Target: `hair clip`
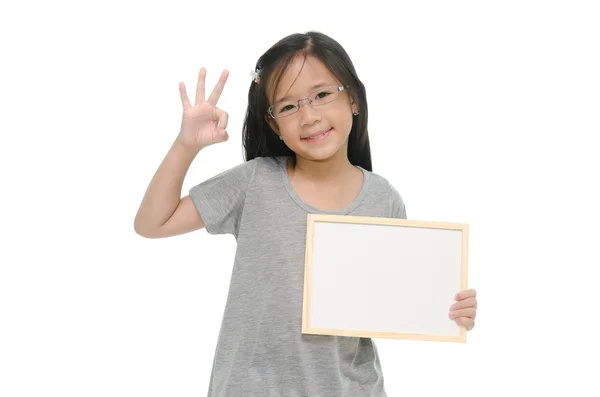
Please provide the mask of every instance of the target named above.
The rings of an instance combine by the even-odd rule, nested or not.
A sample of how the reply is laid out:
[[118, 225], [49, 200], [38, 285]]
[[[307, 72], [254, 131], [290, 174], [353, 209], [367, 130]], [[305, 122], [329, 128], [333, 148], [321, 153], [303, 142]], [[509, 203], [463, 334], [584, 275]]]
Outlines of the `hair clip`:
[[259, 83], [260, 79], [260, 69], [255, 70], [257, 71], [251, 71], [251, 76], [253, 79], [255, 83]]

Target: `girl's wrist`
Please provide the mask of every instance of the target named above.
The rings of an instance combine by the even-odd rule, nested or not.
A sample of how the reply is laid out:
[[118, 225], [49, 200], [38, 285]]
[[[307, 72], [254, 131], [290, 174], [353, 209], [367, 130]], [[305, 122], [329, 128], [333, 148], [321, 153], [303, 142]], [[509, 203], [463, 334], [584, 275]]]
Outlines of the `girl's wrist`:
[[191, 147], [190, 145], [186, 144], [179, 139], [179, 138], [180, 137], [176, 138], [173, 144], [173, 149], [175, 150], [180, 154], [194, 158], [202, 149], [202, 147]]

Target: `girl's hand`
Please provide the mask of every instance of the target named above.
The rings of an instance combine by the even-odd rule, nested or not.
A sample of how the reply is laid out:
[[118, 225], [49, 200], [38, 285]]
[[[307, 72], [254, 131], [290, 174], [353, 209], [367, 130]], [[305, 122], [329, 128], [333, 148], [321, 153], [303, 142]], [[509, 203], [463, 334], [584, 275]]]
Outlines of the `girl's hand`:
[[186, 147], [198, 151], [210, 145], [226, 141], [229, 138], [226, 130], [228, 119], [228, 114], [215, 106], [222, 92], [228, 76], [228, 71], [224, 70], [221, 75], [219, 80], [207, 101], [205, 98], [205, 86], [206, 68], [201, 68], [196, 89], [195, 102], [193, 107], [188, 98], [185, 87], [183, 82], [179, 83], [179, 89], [183, 107], [183, 112], [181, 128], [177, 138], [178, 142], [182, 143]]
[[456, 301], [450, 308], [449, 317], [455, 320], [458, 325], [462, 325], [466, 327], [467, 331], [472, 330], [475, 324], [474, 320], [476, 316], [477, 305], [476, 292], [474, 289], [462, 290], [454, 296]]

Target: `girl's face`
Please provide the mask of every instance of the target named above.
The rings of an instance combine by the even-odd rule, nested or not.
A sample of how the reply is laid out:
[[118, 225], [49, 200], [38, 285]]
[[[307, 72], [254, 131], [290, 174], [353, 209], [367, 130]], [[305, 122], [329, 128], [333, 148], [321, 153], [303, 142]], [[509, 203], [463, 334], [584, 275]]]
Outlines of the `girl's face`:
[[[284, 73], [270, 103], [276, 105], [271, 108], [275, 114], [283, 117], [274, 118], [269, 116], [269, 123], [275, 132], [283, 138], [284, 143], [300, 157], [307, 160], [319, 161], [328, 159], [337, 154], [347, 156], [347, 143], [353, 120], [353, 112], [358, 111], [358, 105], [351, 97], [347, 90], [338, 91], [338, 87], [343, 86], [317, 58], [308, 56], [305, 61], [303, 57], [298, 57], [292, 62]], [[297, 101], [308, 97], [320, 106], [311, 106], [308, 100]]]

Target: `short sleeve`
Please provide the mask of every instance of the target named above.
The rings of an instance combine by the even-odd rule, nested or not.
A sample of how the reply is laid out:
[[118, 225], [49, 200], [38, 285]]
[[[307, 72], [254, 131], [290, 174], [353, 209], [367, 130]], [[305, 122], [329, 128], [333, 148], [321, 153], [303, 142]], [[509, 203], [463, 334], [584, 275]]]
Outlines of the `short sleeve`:
[[392, 218], [407, 219], [406, 207], [404, 201], [399, 193], [394, 187], [390, 185], [391, 193], [390, 197], [391, 201], [392, 214]]
[[401, 198], [399, 201], [395, 201], [394, 203], [393, 210], [393, 217], [396, 218], [403, 219], [407, 219], [406, 207]]
[[189, 194], [198, 212], [203, 220], [207, 232], [211, 234], [231, 234], [237, 237], [241, 217], [248, 188], [254, 175], [257, 164], [256, 159], [241, 164], [223, 172], [191, 188]]

